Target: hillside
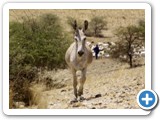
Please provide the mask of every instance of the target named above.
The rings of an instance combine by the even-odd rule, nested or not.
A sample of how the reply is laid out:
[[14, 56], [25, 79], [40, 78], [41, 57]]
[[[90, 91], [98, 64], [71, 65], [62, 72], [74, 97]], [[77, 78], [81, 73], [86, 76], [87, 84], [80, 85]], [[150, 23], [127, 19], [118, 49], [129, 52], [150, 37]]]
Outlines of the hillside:
[[[52, 88], [46, 90], [45, 85], [41, 84], [32, 86], [32, 94], [34, 94], [34, 96], [32, 100], [33, 105], [28, 108], [34, 108], [61, 109], [78, 108], [101, 109], [135, 109], [139, 108], [139, 107], [136, 101], [136, 97], [138, 93], [141, 89], [144, 89], [144, 83], [145, 76], [144, 71], [145, 67], [141, 66], [136, 68], [130, 69], [129, 68], [128, 64], [124, 63], [119, 63], [118, 61], [110, 59], [101, 59], [97, 60], [94, 60], [92, 64], [88, 67], [87, 75], [87, 79], [84, 88], [84, 96], [85, 100], [81, 102], [70, 104], [70, 102], [73, 98], [74, 97], [72, 84], [72, 77], [71, 73], [69, 69], [59, 70], [55, 72], [56, 71], [47, 71], [42, 75], [44, 78], [48, 77], [52, 79], [51, 85], [56, 83], [56, 87], [50, 87]], [[81, 74], [78, 71], [77, 75]]]
[[137, 24], [139, 20], [144, 20], [145, 18], [145, 14], [144, 10], [132, 10], [134, 9], [128, 10], [106, 10], [67, 10], [56, 10], [52, 9], [54, 10], [10, 10], [10, 21], [17, 21], [21, 22], [24, 17], [29, 18], [27, 17], [35, 18], [42, 15], [43, 14], [53, 14], [57, 15], [60, 19], [62, 25], [65, 30], [69, 32], [71, 29], [69, 25], [67, 23], [67, 18], [70, 17], [74, 18], [78, 21], [82, 21], [86, 20], [90, 21], [92, 17], [96, 16], [103, 17], [104, 17], [105, 20], [107, 25], [108, 30], [103, 31], [103, 33], [106, 38], [88, 38], [89, 41], [93, 41], [97, 42], [102, 41], [107, 41], [105, 42], [111, 41], [113, 42], [118, 40], [115, 36], [115, 29], [116, 29], [121, 26], [124, 26], [133, 25]]

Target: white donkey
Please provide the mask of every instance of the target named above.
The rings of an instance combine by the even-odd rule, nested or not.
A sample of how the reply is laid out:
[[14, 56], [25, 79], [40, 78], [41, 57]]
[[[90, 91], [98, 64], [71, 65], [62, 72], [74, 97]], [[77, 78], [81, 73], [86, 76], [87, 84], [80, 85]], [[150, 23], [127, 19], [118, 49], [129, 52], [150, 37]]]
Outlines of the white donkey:
[[[88, 27], [88, 21], [85, 20], [84, 23], [84, 27], [82, 28], [78, 28], [76, 20], [75, 20], [72, 27], [74, 28], [75, 32], [75, 37], [74, 35], [75, 42], [72, 43], [66, 52], [65, 57], [65, 59], [68, 65], [71, 69], [73, 76], [73, 84], [75, 99], [72, 101], [70, 102], [77, 102], [78, 95], [81, 101], [84, 98], [80, 95], [83, 95], [83, 87], [86, 79], [86, 75], [87, 67], [92, 61], [92, 53], [89, 47], [86, 42], [85, 30], [86, 31]], [[77, 90], [77, 86], [78, 82], [77, 81], [77, 77], [76, 73], [79, 69], [81, 72], [81, 77], [79, 81], [80, 81], [80, 83], [78, 91]]]

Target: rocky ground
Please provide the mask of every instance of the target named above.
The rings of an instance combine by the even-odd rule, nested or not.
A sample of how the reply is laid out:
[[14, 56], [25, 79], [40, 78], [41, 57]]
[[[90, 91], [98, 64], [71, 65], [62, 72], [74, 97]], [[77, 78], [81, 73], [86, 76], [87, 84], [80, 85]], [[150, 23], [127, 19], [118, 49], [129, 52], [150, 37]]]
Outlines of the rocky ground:
[[[83, 97], [86, 99], [82, 101], [74, 103], [71, 104], [70, 102], [73, 98], [74, 97], [73, 92], [72, 81], [72, 77], [71, 73], [68, 69], [46, 72], [44, 73], [43, 78], [49, 78], [51, 79], [50, 83], [52, 85], [48, 87], [48, 89], [42, 85], [34, 85], [32, 88], [34, 95], [32, 102], [32, 105], [28, 108], [34, 108], [57, 109], [63, 109], [61, 108], [70, 109], [84, 108], [87, 109], [134, 109], [139, 108], [139, 107], [136, 101], [136, 97], [138, 92], [145, 87], [144, 83], [145, 79], [145, 75], [144, 73], [145, 69], [145, 65], [141, 66], [130, 69], [127, 63], [122, 63], [117, 60], [109, 59], [101, 59], [97, 60], [93, 60], [93, 62], [88, 68], [87, 75], [87, 79], [84, 88], [84, 93]], [[80, 76], [80, 74], [78, 71], [77, 75]]]

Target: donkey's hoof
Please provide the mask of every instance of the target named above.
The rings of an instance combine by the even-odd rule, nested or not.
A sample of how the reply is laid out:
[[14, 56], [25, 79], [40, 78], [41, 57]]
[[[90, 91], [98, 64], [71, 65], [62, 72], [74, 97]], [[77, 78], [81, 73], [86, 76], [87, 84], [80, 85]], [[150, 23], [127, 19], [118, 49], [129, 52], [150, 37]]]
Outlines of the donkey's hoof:
[[72, 104], [78, 102], [77, 98], [76, 98], [72, 100], [71, 99], [70, 104]]
[[84, 101], [85, 100], [86, 100], [84, 97], [80, 96], [79, 99], [80, 102]]
[[78, 91], [78, 96], [79, 96], [83, 95], [83, 91]]

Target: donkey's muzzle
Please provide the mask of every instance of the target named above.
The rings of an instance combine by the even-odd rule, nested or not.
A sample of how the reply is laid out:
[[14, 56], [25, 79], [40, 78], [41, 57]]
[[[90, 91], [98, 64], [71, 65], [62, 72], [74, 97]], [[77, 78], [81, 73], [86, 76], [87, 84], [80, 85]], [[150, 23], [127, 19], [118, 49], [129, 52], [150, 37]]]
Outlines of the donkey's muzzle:
[[83, 51], [79, 51], [78, 54], [80, 56], [81, 56], [85, 53]]

